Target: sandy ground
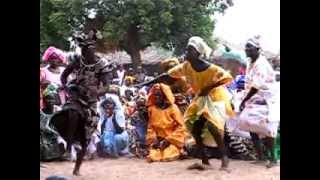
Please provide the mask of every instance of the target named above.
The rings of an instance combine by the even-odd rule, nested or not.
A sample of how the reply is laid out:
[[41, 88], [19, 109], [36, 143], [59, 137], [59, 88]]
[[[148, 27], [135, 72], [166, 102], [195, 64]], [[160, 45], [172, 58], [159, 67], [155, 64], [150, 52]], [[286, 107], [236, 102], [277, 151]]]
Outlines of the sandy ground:
[[195, 162], [199, 162], [199, 160], [193, 159], [183, 160], [171, 162], [148, 163], [144, 160], [132, 158], [133, 159], [123, 158], [118, 159], [98, 159], [84, 162], [81, 169], [81, 177], [76, 177], [71, 174], [74, 164], [70, 162], [60, 162], [42, 163], [46, 168], [40, 168], [40, 179], [43, 180], [47, 177], [53, 175], [61, 175], [67, 177], [71, 180], [150, 180], [206, 180], [204, 179], [216, 180], [280, 180], [280, 166], [277, 166], [267, 170], [263, 165], [252, 164], [252, 162], [244, 161], [231, 160], [230, 164], [231, 174], [223, 171], [219, 171], [220, 161], [216, 159], [211, 159], [210, 161], [213, 167], [213, 170], [200, 171], [196, 170], [188, 170], [185, 168]]

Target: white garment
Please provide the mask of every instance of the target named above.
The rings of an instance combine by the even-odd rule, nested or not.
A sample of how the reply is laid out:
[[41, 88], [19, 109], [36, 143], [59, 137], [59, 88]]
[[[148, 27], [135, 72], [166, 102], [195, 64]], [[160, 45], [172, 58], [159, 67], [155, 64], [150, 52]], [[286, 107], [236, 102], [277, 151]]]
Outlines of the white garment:
[[235, 109], [234, 110], [235, 112], [239, 112], [239, 110], [240, 112], [239, 107], [243, 99], [245, 94], [244, 94], [245, 92], [244, 91], [240, 91], [238, 92], [234, 91], [232, 101]]
[[125, 85], [124, 85], [120, 87], [120, 95], [121, 97], [125, 97], [125, 91], [127, 90], [131, 90], [135, 95], [135, 93], [137, 89], [133, 87], [129, 87]]
[[100, 143], [100, 139], [97, 134], [98, 133], [94, 133], [92, 137], [91, 138], [90, 142], [87, 149], [88, 149], [87, 153], [90, 154], [94, 154], [97, 150], [97, 145], [99, 141]]
[[145, 86], [143, 86], [139, 91], [138, 93], [144, 96], [146, 96], [148, 94], [147, 87]]
[[271, 65], [268, 61], [264, 56], [260, 55], [256, 62], [252, 64], [250, 59], [248, 62], [246, 71], [245, 84], [245, 89], [247, 94], [251, 88], [252, 87], [253, 87], [259, 90], [256, 95], [256, 96], [260, 96], [262, 98], [267, 101], [272, 101], [276, 100], [274, 99], [276, 95], [275, 87], [276, 83], [275, 77], [275, 73]]
[[239, 123], [237, 119], [232, 119], [234, 118], [227, 120], [226, 123], [227, 130], [229, 131], [231, 135], [239, 136], [245, 138], [251, 139], [250, 133], [246, 131], [244, 131], [240, 129], [239, 128]]
[[[71, 147], [71, 153], [70, 151], [71, 155], [70, 160], [72, 161], [76, 161], [77, 157], [77, 153], [73, 144]], [[60, 136], [58, 136], [57, 140], [58, 144], [61, 144], [62, 143], [64, 147], [65, 150], [67, 150], [67, 142]]]
[[[275, 79], [275, 74], [273, 69], [270, 64], [264, 56], [260, 56], [254, 64], [248, 64], [247, 68], [245, 90], [245, 96], [253, 86], [259, 91], [247, 101], [244, 109], [241, 113], [239, 117], [239, 128], [242, 130], [256, 133], [263, 136], [276, 137], [279, 123], [280, 119], [280, 110], [279, 101], [277, 102], [279, 95], [279, 90], [277, 90], [277, 85]], [[262, 103], [265, 102], [265, 104]]]
[[121, 85], [122, 84], [125, 73], [125, 70], [119, 71], [121, 70], [118, 70], [116, 71], [118, 78], [117, 77], [118, 85]]

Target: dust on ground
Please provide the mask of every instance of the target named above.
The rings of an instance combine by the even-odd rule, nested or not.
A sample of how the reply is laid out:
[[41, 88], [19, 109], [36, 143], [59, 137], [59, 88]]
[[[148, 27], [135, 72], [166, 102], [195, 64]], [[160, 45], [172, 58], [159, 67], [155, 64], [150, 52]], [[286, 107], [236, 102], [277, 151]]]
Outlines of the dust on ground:
[[280, 165], [269, 169], [262, 165], [258, 165], [248, 161], [243, 161], [231, 160], [230, 163], [231, 174], [223, 171], [219, 171], [220, 164], [220, 160], [216, 159], [211, 159], [210, 162], [213, 168], [212, 170], [201, 171], [195, 170], [186, 170], [187, 167], [195, 162], [201, 162], [196, 159], [181, 160], [172, 162], [167, 162], [147, 163], [145, 160], [132, 158], [120, 158], [118, 159], [97, 159], [89, 161], [84, 161], [84, 162], [81, 168], [81, 176], [77, 177], [72, 175], [74, 163], [70, 162], [60, 162], [40, 163], [46, 167], [44, 168], [40, 168], [40, 179], [43, 180], [48, 176], [57, 175], [61, 175], [67, 177], [71, 180], [150, 180], [206, 180], [204, 179], [216, 180], [280, 180]]

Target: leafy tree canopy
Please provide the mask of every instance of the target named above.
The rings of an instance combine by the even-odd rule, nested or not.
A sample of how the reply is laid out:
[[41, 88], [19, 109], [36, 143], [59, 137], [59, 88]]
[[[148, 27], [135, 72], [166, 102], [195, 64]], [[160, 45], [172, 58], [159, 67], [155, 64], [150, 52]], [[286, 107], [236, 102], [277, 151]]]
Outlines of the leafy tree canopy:
[[223, 13], [227, 7], [233, 5], [231, 0], [194, 0], [190, 1], [182, 0], [41, 0], [40, 6], [41, 10], [40, 23], [41, 21], [41, 39], [40, 48], [45, 48], [49, 45], [54, 45], [61, 48], [66, 48], [68, 44], [67, 38], [73, 33], [78, 30], [85, 30], [89, 28], [95, 28], [101, 31], [104, 37], [103, 41], [113, 44], [114, 46], [124, 50], [130, 55], [134, 64], [139, 64], [141, 60], [140, 51], [153, 44], [167, 49], [174, 50], [175, 54], [179, 55], [183, 53], [187, 40], [192, 36], [199, 36], [205, 39], [210, 46], [215, 46], [211, 37], [214, 27], [214, 21], [213, 16], [215, 12]]

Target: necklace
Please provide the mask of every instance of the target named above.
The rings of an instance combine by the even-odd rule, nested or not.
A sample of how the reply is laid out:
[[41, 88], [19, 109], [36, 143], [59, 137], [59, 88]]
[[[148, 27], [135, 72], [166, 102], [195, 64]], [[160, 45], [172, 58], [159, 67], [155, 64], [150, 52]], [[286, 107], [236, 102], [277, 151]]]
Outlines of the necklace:
[[83, 62], [83, 58], [84, 60], [83, 55], [80, 60], [81, 64], [87, 68], [90, 68], [95, 66], [101, 62], [101, 59], [99, 59], [99, 61], [94, 64], [92, 64], [88, 65]]

